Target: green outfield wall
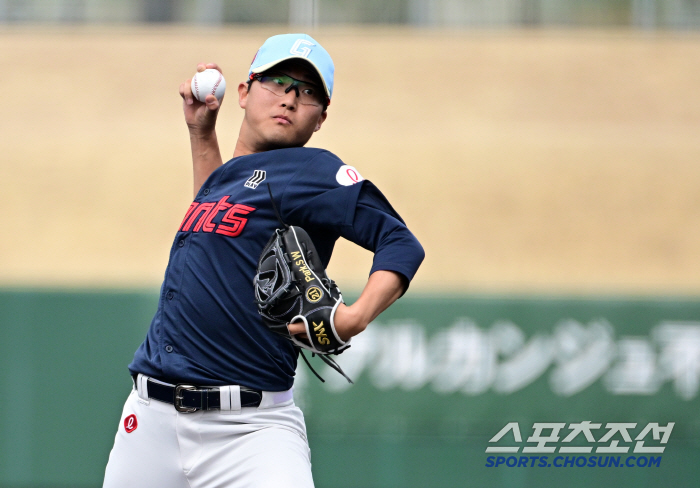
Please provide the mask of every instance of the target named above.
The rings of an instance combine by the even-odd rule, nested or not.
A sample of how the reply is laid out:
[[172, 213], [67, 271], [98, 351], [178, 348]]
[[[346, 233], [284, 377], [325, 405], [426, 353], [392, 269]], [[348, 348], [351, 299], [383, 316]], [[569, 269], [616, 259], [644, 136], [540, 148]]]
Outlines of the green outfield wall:
[[[301, 363], [294, 393], [306, 416], [317, 487], [560, 487], [616, 486], [620, 487], [697, 486], [700, 467], [700, 299], [550, 298], [545, 297], [413, 296], [409, 293], [374, 323], [339, 360], [356, 385], [350, 385], [315, 358], [310, 360], [327, 382], [322, 384]], [[132, 385], [126, 367], [145, 334], [158, 297], [150, 292], [88, 292], [3, 290], [0, 299], [0, 487], [99, 487], [124, 401]]]

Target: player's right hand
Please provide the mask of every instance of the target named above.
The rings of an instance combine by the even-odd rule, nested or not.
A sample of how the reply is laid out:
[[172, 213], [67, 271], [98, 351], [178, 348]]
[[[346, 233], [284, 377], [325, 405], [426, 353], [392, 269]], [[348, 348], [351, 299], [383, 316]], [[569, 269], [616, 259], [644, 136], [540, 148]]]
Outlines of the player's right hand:
[[[221, 103], [215, 96], [211, 94], [207, 95], [204, 104], [194, 97], [191, 88], [191, 78], [180, 84], [179, 91], [180, 95], [183, 99], [183, 109], [186, 123], [189, 129], [191, 134], [207, 136], [214, 132], [216, 120]], [[207, 69], [215, 69], [222, 72], [216, 63], [199, 63], [197, 66], [197, 72], [201, 72]]]

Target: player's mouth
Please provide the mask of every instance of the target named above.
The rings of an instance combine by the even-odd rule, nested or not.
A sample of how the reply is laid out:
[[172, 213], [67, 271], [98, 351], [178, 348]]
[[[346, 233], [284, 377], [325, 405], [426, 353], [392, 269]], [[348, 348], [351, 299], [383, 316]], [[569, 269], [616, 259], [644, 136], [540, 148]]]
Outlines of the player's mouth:
[[292, 123], [290, 119], [285, 116], [281, 115], [280, 115], [272, 117], [274, 120], [283, 125], [291, 125]]

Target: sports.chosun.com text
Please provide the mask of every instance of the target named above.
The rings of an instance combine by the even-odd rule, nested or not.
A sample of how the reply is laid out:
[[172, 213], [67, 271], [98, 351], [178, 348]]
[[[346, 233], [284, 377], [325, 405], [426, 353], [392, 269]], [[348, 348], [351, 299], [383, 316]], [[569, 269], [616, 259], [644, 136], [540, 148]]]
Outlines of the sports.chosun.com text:
[[586, 467], [660, 467], [661, 463], [661, 456], [597, 456], [557, 456], [550, 460], [550, 456], [487, 456], [485, 467], [577, 467], [581, 468]]

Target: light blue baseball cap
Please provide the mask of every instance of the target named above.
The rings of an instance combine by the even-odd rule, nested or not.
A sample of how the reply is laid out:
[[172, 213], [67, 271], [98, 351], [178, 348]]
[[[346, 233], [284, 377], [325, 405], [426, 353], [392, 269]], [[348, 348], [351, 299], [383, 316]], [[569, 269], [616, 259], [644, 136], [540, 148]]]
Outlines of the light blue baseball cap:
[[283, 34], [268, 38], [258, 51], [251, 64], [249, 71], [249, 79], [255, 74], [263, 72], [283, 61], [290, 59], [303, 59], [310, 63], [318, 73], [323, 83], [329, 105], [332, 94], [334, 77], [334, 64], [329, 54], [320, 44], [307, 34]]

